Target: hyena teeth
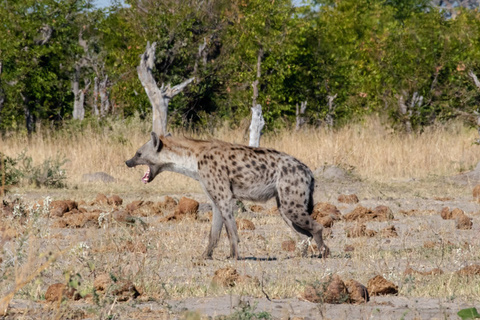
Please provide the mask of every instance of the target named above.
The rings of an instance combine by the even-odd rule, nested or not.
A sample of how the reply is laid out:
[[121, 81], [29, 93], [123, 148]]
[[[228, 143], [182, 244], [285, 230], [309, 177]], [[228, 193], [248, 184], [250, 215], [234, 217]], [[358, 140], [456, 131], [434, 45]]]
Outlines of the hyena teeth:
[[150, 169], [149, 167], [142, 178], [142, 182], [145, 184], [147, 184], [149, 181], [148, 182], [150, 173]]

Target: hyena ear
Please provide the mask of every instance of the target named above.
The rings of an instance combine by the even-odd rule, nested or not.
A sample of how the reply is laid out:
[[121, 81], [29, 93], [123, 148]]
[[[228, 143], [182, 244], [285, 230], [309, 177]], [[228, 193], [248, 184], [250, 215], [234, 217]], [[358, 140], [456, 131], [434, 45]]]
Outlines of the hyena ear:
[[159, 139], [158, 135], [154, 132], [151, 132], [151, 138], [154, 149], [156, 149], [157, 153], [158, 151], [159, 153], [163, 146], [163, 142]]

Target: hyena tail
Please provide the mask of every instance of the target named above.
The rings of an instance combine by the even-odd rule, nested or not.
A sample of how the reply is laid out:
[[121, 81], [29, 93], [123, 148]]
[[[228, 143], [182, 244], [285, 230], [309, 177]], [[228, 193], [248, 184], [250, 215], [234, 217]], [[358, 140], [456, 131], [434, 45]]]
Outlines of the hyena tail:
[[310, 216], [313, 213], [314, 203], [313, 197], [315, 185], [315, 181], [313, 177], [312, 177], [310, 181], [309, 190], [309, 197], [307, 207], [307, 211]]

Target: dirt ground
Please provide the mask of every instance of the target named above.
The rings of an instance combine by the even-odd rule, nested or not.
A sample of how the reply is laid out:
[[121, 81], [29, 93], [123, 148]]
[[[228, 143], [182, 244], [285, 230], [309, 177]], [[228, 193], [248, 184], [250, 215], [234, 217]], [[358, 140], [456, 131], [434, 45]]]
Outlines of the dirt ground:
[[[480, 310], [480, 269], [462, 269], [480, 264], [480, 203], [473, 198], [473, 189], [480, 181], [480, 169], [452, 177], [435, 177], [425, 180], [413, 179], [383, 183], [361, 180], [353, 174], [334, 167], [325, 167], [315, 171], [317, 180], [315, 202], [327, 202], [339, 210], [340, 216], [325, 232], [324, 238], [332, 253], [327, 259], [319, 258], [312, 245], [307, 257], [302, 257], [299, 250], [289, 251], [286, 242], [299, 240], [275, 212], [273, 200], [255, 207], [253, 203], [245, 203], [237, 209], [237, 219], [249, 220], [239, 227], [241, 261], [227, 260], [228, 241], [224, 231], [213, 260], [204, 261], [200, 257], [206, 244], [209, 227], [210, 207], [204, 195], [199, 193], [165, 195], [154, 188], [148, 192], [135, 190], [135, 186], [127, 186], [125, 190], [102, 196], [96, 192], [104, 182], [89, 182], [80, 190], [12, 190], [3, 201], [2, 244], [0, 292], [2, 298], [15, 289], [15, 296], [9, 301], [5, 319], [308, 319], [459, 319], [457, 312], [463, 309], [475, 307]], [[343, 280], [354, 279], [369, 289], [368, 281], [379, 274], [399, 289], [397, 294], [371, 295], [368, 302], [353, 304], [345, 300], [340, 303], [312, 302], [305, 294], [307, 287], [321, 283], [333, 275], [339, 275]], [[29, 206], [45, 199], [46, 195], [55, 200], [75, 200], [76, 208], [48, 209], [48, 214]], [[48, 300], [47, 289], [54, 283], [63, 283], [80, 293], [77, 298], [67, 297], [66, 291], [58, 298]], [[377, 206], [387, 206], [392, 214], [383, 219], [367, 217]], [[216, 270], [234, 270], [235, 280], [225, 283], [215, 278]], [[358, 206], [365, 208], [366, 218], [347, 218]], [[358, 196], [358, 202], [348, 203], [338, 201], [341, 194]], [[198, 208], [191, 202], [182, 209], [178, 203], [184, 197], [198, 201]], [[445, 219], [461, 211], [468, 224], [463, 228], [457, 217]], [[106, 284], [98, 284], [102, 275], [106, 275]], [[394, 229], [394, 234], [384, 233], [385, 228]], [[28, 282], [19, 284], [30, 275], [34, 275]], [[25, 209], [13, 209], [20, 202]], [[122, 289], [113, 289], [121, 283]]]

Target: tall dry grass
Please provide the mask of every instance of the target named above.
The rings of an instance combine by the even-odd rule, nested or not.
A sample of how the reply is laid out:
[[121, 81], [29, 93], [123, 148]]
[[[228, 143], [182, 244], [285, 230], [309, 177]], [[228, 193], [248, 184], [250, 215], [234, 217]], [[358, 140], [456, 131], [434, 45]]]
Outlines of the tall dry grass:
[[[480, 146], [473, 144], [477, 136], [476, 130], [466, 127], [460, 123], [456, 122], [430, 128], [421, 133], [409, 135], [398, 133], [381, 123], [378, 118], [373, 117], [363, 122], [352, 124], [336, 130], [330, 130], [309, 128], [299, 132], [287, 131], [266, 134], [262, 139], [261, 145], [283, 151], [300, 159], [313, 169], [326, 164], [331, 164], [346, 168], [354, 168], [354, 172], [362, 178], [375, 181], [386, 182], [395, 179], [424, 178], [434, 175], [451, 175], [474, 168], [480, 157]], [[128, 169], [123, 162], [132, 156], [138, 148], [149, 139], [150, 121], [134, 119], [126, 122], [117, 121], [103, 127], [88, 125], [81, 127], [71, 127], [57, 131], [41, 130], [29, 139], [25, 136], [11, 136], [0, 140], [1, 151], [7, 155], [14, 157], [25, 149], [37, 164], [50, 157], [54, 157], [59, 154], [70, 160], [65, 166], [67, 172], [69, 185], [77, 185], [81, 190], [83, 174], [100, 171], [108, 173], [120, 181], [114, 188], [129, 188], [133, 185], [142, 189], [139, 182], [145, 168]], [[193, 192], [200, 191], [199, 185], [188, 178], [166, 173], [154, 181], [164, 192]], [[247, 143], [246, 128], [232, 129], [227, 125], [215, 130], [210, 137], [237, 143]], [[195, 134], [183, 131], [177, 131], [173, 134], [207, 138], [207, 134]]]

